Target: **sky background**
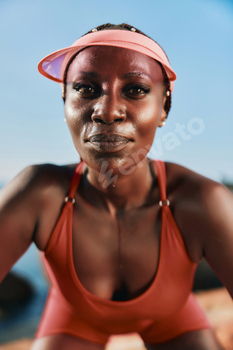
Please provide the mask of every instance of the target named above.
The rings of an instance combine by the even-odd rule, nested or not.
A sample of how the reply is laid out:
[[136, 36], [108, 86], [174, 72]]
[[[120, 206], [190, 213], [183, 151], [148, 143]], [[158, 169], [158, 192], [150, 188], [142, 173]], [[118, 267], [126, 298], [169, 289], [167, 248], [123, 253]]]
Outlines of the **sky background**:
[[[116, 24], [126, 22], [140, 29], [154, 39], [164, 48], [177, 75], [173, 97], [172, 108], [165, 126], [157, 132], [153, 149], [157, 150], [160, 143], [160, 158], [181, 164], [218, 181], [224, 180], [233, 181], [233, 114], [232, 110], [233, 52], [233, 1], [221, 0], [116, 0], [91, 0], [87, 1], [67, 0], [0, 0], [0, 75], [1, 79], [0, 90], [0, 185], [7, 182], [26, 166], [39, 163], [49, 163], [64, 164], [78, 162], [79, 158], [73, 145], [63, 114], [63, 105], [60, 86], [40, 75], [37, 70], [37, 64], [46, 55], [61, 48], [68, 46], [93, 27], [108, 22]], [[164, 139], [176, 129], [176, 122], [184, 126], [186, 133], [192, 137], [186, 141], [176, 133], [180, 143], [170, 151]], [[205, 127], [203, 131], [196, 135], [189, 133], [187, 128], [194, 118], [198, 118]], [[199, 130], [199, 123], [194, 123], [192, 128]]]

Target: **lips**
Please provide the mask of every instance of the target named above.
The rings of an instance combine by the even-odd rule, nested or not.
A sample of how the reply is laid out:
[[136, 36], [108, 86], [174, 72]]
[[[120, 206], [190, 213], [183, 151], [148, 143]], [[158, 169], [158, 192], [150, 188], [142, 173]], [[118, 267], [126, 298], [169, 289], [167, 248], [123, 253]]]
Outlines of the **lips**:
[[120, 150], [126, 146], [131, 140], [132, 139], [127, 138], [127, 137], [116, 134], [105, 134], [99, 133], [101, 134], [96, 134], [89, 137], [87, 141], [93, 147], [98, 151], [103, 152], [101, 151], [110, 152], [115, 152]]
[[97, 134], [95, 135], [94, 135], [89, 138], [89, 142], [128, 142], [130, 139], [126, 137], [118, 135], [119, 134]]

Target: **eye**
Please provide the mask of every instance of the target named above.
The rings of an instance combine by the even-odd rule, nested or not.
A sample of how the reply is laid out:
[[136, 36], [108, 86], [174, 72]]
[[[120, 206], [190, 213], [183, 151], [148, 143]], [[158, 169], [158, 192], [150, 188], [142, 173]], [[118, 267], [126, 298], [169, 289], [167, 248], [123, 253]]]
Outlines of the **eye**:
[[95, 88], [91, 85], [82, 83], [78, 83], [73, 86], [73, 89], [77, 91], [78, 93], [84, 97], [87, 97], [92, 96], [97, 92]]
[[124, 94], [131, 97], [136, 98], [141, 98], [145, 96], [146, 94], [150, 92], [150, 90], [149, 88], [138, 84], [133, 84], [135, 85], [131, 85], [126, 88]]

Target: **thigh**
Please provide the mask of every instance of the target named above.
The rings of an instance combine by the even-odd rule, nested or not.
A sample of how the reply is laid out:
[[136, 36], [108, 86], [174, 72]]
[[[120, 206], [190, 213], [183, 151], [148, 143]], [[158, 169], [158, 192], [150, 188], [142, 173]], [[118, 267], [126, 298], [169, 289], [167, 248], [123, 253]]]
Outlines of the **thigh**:
[[30, 350], [83, 350], [104, 350], [104, 346], [94, 343], [89, 342], [69, 335], [61, 334], [57, 334], [59, 335], [52, 335], [37, 339], [34, 341]]
[[217, 339], [213, 330], [211, 329], [205, 329], [207, 330], [194, 331], [186, 333], [179, 337], [169, 342], [157, 345], [148, 345], [145, 347], [149, 350], [224, 350], [224, 349], [220, 344]]

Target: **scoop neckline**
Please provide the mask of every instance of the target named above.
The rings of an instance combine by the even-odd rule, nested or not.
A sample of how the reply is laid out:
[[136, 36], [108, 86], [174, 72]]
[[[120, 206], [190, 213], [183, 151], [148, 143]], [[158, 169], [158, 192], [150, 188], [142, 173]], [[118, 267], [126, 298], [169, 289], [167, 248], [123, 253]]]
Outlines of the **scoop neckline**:
[[[151, 283], [147, 289], [141, 294], [134, 298], [128, 300], [122, 301], [117, 301], [104, 298], [94, 294], [86, 289], [81, 282], [76, 271], [74, 263], [73, 240], [73, 225], [70, 225], [69, 229], [68, 238], [68, 246], [69, 266], [73, 280], [79, 289], [91, 299], [96, 302], [113, 306], [119, 306], [123, 307], [124, 306], [133, 304], [138, 303], [145, 298], [151, 291], [154, 287], [161, 273], [162, 267], [162, 262], [164, 261], [163, 256], [163, 239], [164, 241], [163, 234], [163, 226], [164, 216], [163, 207], [161, 207], [160, 215], [161, 215], [160, 241], [159, 244], [159, 256], [157, 268], [155, 274]], [[78, 172], [79, 176], [83, 177], [83, 171], [84, 167], [82, 166]], [[73, 205], [70, 214], [72, 218], [71, 222], [73, 223]], [[156, 165], [156, 161], [154, 160], [156, 172], [157, 179], [158, 170]], [[77, 167], [81, 165], [78, 163]], [[159, 188], [160, 186], [159, 182], [158, 184]], [[160, 196], [161, 198], [161, 193]]]

